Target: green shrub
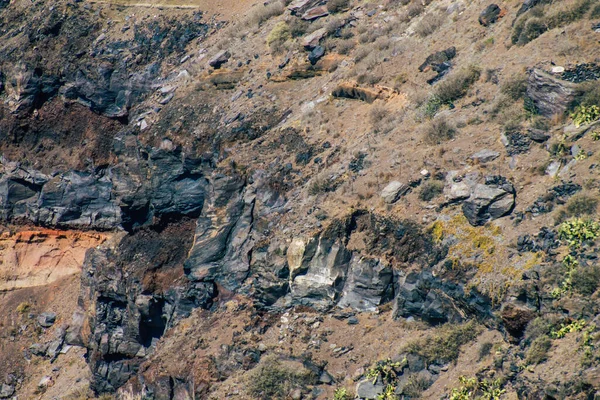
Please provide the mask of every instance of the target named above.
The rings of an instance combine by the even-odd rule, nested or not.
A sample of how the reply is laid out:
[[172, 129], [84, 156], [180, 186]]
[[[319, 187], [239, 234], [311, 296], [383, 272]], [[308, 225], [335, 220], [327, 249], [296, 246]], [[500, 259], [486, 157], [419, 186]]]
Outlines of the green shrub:
[[473, 400], [478, 399], [495, 400], [499, 400], [506, 390], [502, 388], [502, 381], [498, 379], [491, 381], [485, 379], [482, 381], [477, 378], [468, 378], [464, 376], [460, 376], [459, 379], [460, 386], [457, 388], [453, 388], [449, 396], [449, 400]]
[[31, 305], [29, 303], [25, 302], [21, 302], [17, 307], [16, 309], [17, 313], [21, 314], [25, 314], [26, 313], [31, 309]]
[[433, 180], [427, 182], [423, 185], [419, 194], [419, 199], [423, 201], [430, 201], [441, 194], [443, 190], [444, 186], [444, 182], [437, 180]]
[[600, 235], [600, 224], [589, 219], [576, 218], [563, 222], [558, 229], [559, 238], [565, 241], [568, 246], [573, 249], [578, 249], [586, 242], [597, 239]]
[[352, 396], [349, 393], [346, 388], [337, 388], [336, 390], [335, 388], [333, 400], [351, 400]]
[[590, 16], [592, 18], [600, 18], [600, 3], [593, 8], [591, 13]]
[[331, 13], [333, 14], [341, 12], [348, 9], [350, 4], [350, 0], [328, 0], [327, 5], [327, 10]]
[[426, 128], [425, 133], [425, 139], [427, 143], [434, 144], [439, 144], [454, 138], [456, 134], [456, 130], [453, 125], [449, 123], [446, 117], [439, 117], [432, 120]]
[[410, 353], [421, 356], [425, 360], [427, 364], [443, 364], [456, 361], [460, 353], [460, 348], [464, 345], [472, 341], [478, 336], [480, 329], [474, 321], [463, 324], [447, 324], [440, 327], [434, 334], [424, 338], [417, 339], [406, 346], [405, 350]]
[[547, 359], [547, 354], [551, 347], [552, 343], [550, 338], [546, 335], [541, 335], [532, 342], [527, 352], [525, 360], [528, 365], [536, 365], [541, 363]]
[[573, 118], [574, 123], [576, 127], [594, 122], [600, 118], [600, 108], [596, 105], [584, 106], [586, 105], [581, 105], [576, 107], [575, 111], [571, 114], [571, 118]]
[[282, 49], [284, 43], [292, 37], [291, 32], [289, 27], [286, 22], [280, 21], [282, 22], [277, 23], [268, 35], [266, 40], [268, 45], [273, 51], [278, 52]]

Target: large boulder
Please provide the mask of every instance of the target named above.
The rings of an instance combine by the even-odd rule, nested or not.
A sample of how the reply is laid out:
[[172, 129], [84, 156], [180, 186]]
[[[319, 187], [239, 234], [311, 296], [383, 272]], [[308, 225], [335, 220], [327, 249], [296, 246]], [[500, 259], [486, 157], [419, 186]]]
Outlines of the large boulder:
[[480, 226], [494, 219], [496, 219], [511, 213], [515, 206], [516, 192], [514, 186], [502, 177], [487, 177], [485, 184], [476, 184], [468, 200], [463, 203], [463, 213], [471, 225], [476, 226]]
[[393, 272], [392, 268], [380, 259], [362, 257], [358, 254], [354, 254], [350, 262], [348, 276], [346, 280], [338, 306], [343, 308], [348, 307], [362, 311], [375, 311], [378, 306], [390, 300], [393, 295]]
[[373, 379], [365, 379], [358, 382], [356, 386], [356, 394], [358, 398], [363, 399], [367, 399], [369, 400], [378, 398], [385, 390], [385, 385], [379, 380], [373, 383]]
[[393, 314], [395, 318], [404, 317], [402, 318], [414, 317], [419, 318], [431, 324], [439, 324], [449, 322], [461, 322], [468, 316], [473, 315], [484, 318], [491, 316], [491, 304], [487, 298], [474, 290], [465, 290], [464, 286], [451, 280], [434, 275], [428, 270], [409, 272], [400, 276], [397, 282], [397, 293], [394, 302], [394, 309]]
[[546, 117], [550, 117], [563, 114], [567, 109], [569, 105], [575, 98], [578, 92], [576, 84], [556, 78], [549, 74], [539, 69], [535, 68], [530, 72], [527, 87], [527, 95], [533, 102], [540, 114]]

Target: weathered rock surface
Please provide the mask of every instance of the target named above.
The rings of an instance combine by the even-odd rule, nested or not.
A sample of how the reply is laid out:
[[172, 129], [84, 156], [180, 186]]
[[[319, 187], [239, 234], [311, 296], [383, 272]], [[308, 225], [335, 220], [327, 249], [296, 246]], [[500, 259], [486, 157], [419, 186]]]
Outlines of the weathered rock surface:
[[574, 99], [577, 94], [577, 87], [572, 83], [558, 79], [543, 71], [536, 68], [531, 71], [529, 77], [527, 87], [527, 96], [532, 99], [540, 114], [547, 117], [550, 117], [564, 113], [568, 106]]
[[221, 50], [221, 51], [214, 55], [209, 61], [209, 65], [214, 68], [218, 69], [224, 64], [228, 61], [231, 56], [231, 54], [226, 50]]
[[480, 24], [487, 27], [488, 26], [495, 23], [500, 17], [502, 11], [500, 7], [496, 4], [491, 4], [484, 9], [480, 15], [478, 20]]
[[38, 324], [43, 328], [47, 328], [51, 327], [54, 323], [56, 319], [56, 313], [52, 312], [44, 312], [39, 315], [37, 319]]
[[381, 196], [386, 203], [392, 204], [398, 201], [403, 195], [407, 193], [410, 187], [398, 181], [392, 181], [381, 191]]
[[464, 202], [462, 208], [465, 216], [471, 225], [476, 226], [484, 225], [487, 222], [499, 218], [508, 214], [512, 211], [515, 205], [516, 193], [513, 185], [501, 177], [488, 177], [485, 184], [478, 184], [474, 187], [469, 199]]
[[472, 155], [470, 158], [475, 161], [481, 163], [485, 163], [490, 162], [494, 160], [500, 156], [498, 152], [486, 149], [484, 149]]
[[491, 312], [491, 304], [486, 297], [472, 290], [467, 290], [460, 284], [454, 283], [434, 275], [429, 271], [418, 272], [414, 271], [400, 277], [398, 281], [398, 290], [394, 305], [394, 317], [418, 317], [432, 324], [438, 324], [448, 322], [459, 322], [465, 320], [468, 315], [476, 315], [482, 318], [488, 317]]

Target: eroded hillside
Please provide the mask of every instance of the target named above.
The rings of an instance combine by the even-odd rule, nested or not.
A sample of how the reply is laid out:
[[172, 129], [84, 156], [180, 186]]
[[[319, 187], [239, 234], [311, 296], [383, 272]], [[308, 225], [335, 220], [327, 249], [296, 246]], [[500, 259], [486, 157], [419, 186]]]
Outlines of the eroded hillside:
[[600, 389], [598, 331], [600, 268], [597, 264], [600, 126], [600, 5], [594, 0], [481, 1], [417, 0], [174, 1], [0, 0], [0, 216], [3, 226], [0, 251], [0, 398], [297, 399], [594, 399]]

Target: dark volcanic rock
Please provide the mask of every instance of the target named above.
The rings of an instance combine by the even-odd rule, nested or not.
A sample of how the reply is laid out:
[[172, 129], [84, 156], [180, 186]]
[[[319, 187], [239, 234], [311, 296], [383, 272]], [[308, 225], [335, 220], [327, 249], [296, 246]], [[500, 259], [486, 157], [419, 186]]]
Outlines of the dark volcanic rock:
[[414, 271], [400, 277], [398, 281], [398, 290], [394, 304], [394, 317], [418, 317], [431, 324], [439, 324], [447, 322], [459, 322], [464, 320], [466, 315], [475, 315], [479, 317], [488, 317], [491, 313], [491, 304], [489, 300], [475, 290], [465, 290], [463, 286], [435, 276], [429, 271]]
[[311, 65], [315, 65], [318, 61], [321, 57], [322, 58], [325, 53], [325, 49], [321, 46], [317, 46], [309, 53], [308, 58]]
[[214, 68], [218, 69], [224, 64], [228, 61], [231, 56], [231, 54], [226, 50], [221, 50], [209, 60], [209, 65]]
[[476, 226], [480, 226], [491, 220], [499, 218], [508, 214], [512, 211], [515, 205], [516, 192], [513, 185], [501, 177], [488, 177], [485, 184], [476, 184], [469, 199], [464, 202], [462, 208], [465, 216], [471, 225]]
[[537, 236], [533, 236], [528, 234], [519, 236], [517, 242], [517, 249], [521, 252], [527, 251], [532, 252], [544, 251], [549, 254], [552, 249], [556, 248], [560, 245], [557, 234], [553, 231], [543, 226]]
[[572, 68], [567, 69], [561, 74], [561, 78], [564, 80], [576, 83], [579, 83], [592, 80], [596, 80], [600, 79], [600, 65], [593, 63], [589, 63], [585, 64], [579, 64]]
[[502, 11], [500, 7], [496, 4], [491, 4], [484, 9], [480, 15], [478, 20], [481, 25], [485, 26], [489, 26], [497, 21]]
[[450, 48], [434, 53], [428, 56], [424, 62], [424, 63], [419, 66], [418, 71], [423, 72], [429, 68], [427, 67], [431, 67], [445, 63], [453, 59], [456, 55], [456, 47], [450, 47]]
[[555, 205], [559, 204], [563, 204], [572, 196], [578, 192], [583, 188], [578, 184], [571, 182], [567, 182], [553, 187], [548, 190], [547, 194], [541, 196], [530, 206], [525, 211], [535, 216], [553, 211]]
[[502, 136], [502, 141], [505, 146], [508, 155], [512, 156], [525, 153], [529, 151], [531, 143], [530, 137], [519, 132], [505, 132]]
[[546, 4], [550, 2], [552, 0], [524, 0], [524, 1], [521, 7], [517, 13], [517, 17], [534, 7], [541, 4]]
[[251, 191], [246, 192], [244, 181], [237, 177], [229, 177], [218, 175], [213, 178], [212, 185], [212, 194], [197, 222], [194, 244], [185, 263], [185, 271], [189, 278], [198, 282], [211, 282], [216, 281], [229, 290], [236, 290], [245, 279], [249, 270], [249, 256], [252, 246], [249, 235], [252, 228], [255, 197]]

